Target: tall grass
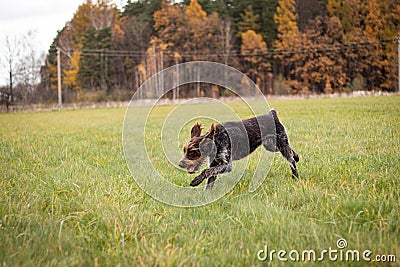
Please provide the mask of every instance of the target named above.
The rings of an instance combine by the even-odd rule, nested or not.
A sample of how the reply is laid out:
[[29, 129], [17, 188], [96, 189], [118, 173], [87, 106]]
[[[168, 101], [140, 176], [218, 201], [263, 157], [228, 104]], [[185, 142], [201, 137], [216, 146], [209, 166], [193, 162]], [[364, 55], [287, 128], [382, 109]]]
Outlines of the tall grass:
[[[246, 171], [241, 182], [221, 200], [199, 208], [178, 208], [159, 203], [138, 188], [127, 169], [123, 154], [121, 138], [124, 109], [107, 109], [32, 113], [0, 114], [0, 164], [3, 175], [0, 181], [0, 264], [4, 266], [24, 265], [29, 266], [156, 265], [160, 266], [261, 265], [268, 263], [257, 260], [257, 252], [265, 247], [276, 250], [334, 249], [339, 238], [347, 239], [348, 249], [371, 250], [374, 254], [393, 254], [397, 256], [397, 265], [400, 260], [400, 153], [400, 96], [370, 98], [271, 101], [288, 130], [292, 145], [301, 157], [298, 166], [301, 179], [291, 179], [287, 163], [280, 155], [276, 156], [272, 167], [261, 187], [252, 194], [248, 190], [252, 171]], [[174, 107], [167, 106], [155, 111], [154, 130], [162, 126], [162, 117]], [[175, 181], [180, 184], [189, 183], [193, 175], [184, 174]], [[167, 164], [159, 164], [165, 173], [176, 172]], [[200, 104], [194, 108], [207, 109], [209, 104]], [[271, 264], [278, 265], [283, 264], [276, 259]], [[241, 108], [232, 104], [239, 112]]]

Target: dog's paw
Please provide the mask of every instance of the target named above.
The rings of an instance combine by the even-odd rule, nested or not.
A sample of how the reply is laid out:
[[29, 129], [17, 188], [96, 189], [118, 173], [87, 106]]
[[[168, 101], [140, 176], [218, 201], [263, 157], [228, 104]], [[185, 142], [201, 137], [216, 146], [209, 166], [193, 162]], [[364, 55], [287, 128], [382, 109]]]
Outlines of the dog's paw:
[[202, 183], [202, 182], [204, 179], [203, 175], [200, 174], [200, 175], [196, 177], [191, 181], [190, 186], [197, 186]]
[[300, 159], [298, 154], [297, 153], [293, 151], [293, 157], [296, 162], [299, 162], [299, 158]]
[[292, 178], [296, 179], [297, 178], [298, 180], [299, 176], [297, 169], [292, 169]]

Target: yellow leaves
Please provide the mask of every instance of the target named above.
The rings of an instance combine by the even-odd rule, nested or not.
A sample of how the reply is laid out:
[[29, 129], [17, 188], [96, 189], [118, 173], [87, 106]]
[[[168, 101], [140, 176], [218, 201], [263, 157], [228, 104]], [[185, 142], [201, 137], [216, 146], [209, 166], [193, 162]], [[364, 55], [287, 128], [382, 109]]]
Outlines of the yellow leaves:
[[78, 90], [82, 89], [78, 78], [79, 65], [80, 55], [80, 51], [76, 50], [70, 59], [70, 69], [67, 69], [63, 71], [64, 75], [63, 82], [64, 86], [68, 87], [69, 88]]
[[81, 51], [75, 51], [72, 56], [71, 59], [71, 65], [74, 69], [78, 70], [79, 68], [80, 52]]
[[57, 65], [53, 65], [48, 60], [46, 65], [48, 70], [49, 79], [51, 88], [53, 89], [57, 89]]
[[330, 16], [335, 16], [339, 17], [339, 14], [341, 6], [340, 0], [328, 0], [326, 7], [327, 10]]
[[177, 52], [174, 52], [174, 57], [176, 60], [180, 60], [181, 59], [181, 55]]
[[177, 5], [170, 5], [164, 2], [163, 3], [162, 9], [155, 12], [153, 16], [155, 21], [154, 28], [156, 31], [163, 30], [164, 28], [178, 24], [182, 19], [183, 16], [181, 8]]
[[246, 73], [255, 81], [258, 86], [262, 79], [260, 74], [264, 72], [269, 65], [268, 63], [264, 62], [263, 57], [259, 56], [254, 56], [254, 54], [258, 54], [267, 52], [267, 45], [260, 34], [258, 34], [253, 30], [248, 30], [241, 34], [242, 40], [241, 53], [244, 55], [253, 55], [243, 58], [254, 66]]
[[183, 20], [183, 13], [181, 9], [178, 5], [169, 5], [163, 1], [163, 6], [161, 10], [155, 12], [153, 16], [155, 21], [154, 28], [158, 33], [159, 38], [155, 39], [154, 40], [166, 43], [170, 43], [172, 45], [174, 41], [181, 39]]
[[380, 37], [379, 35], [383, 28], [383, 24], [381, 18], [382, 17], [378, 3], [375, 1], [369, 1], [368, 8], [368, 12], [369, 12], [366, 18], [365, 25], [366, 23], [365, 29], [365, 31], [370, 39], [379, 39]]
[[123, 39], [121, 38], [123, 38], [125, 34], [121, 27], [121, 25], [117, 24], [115, 24], [113, 28], [113, 31], [112, 32], [114, 37], [119, 38]]
[[[153, 17], [155, 21], [154, 27], [157, 33], [155, 38], [153, 37], [151, 41], [151, 46], [158, 52], [166, 50], [175, 51], [187, 51], [193, 54], [208, 53], [208, 51], [218, 46], [218, 38], [216, 38], [217, 32], [220, 28], [220, 20], [217, 13], [213, 13], [208, 16], [196, 0], [192, 0], [188, 6], [182, 8], [178, 5], [173, 5], [163, 2], [161, 10], [155, 12]], [[180, 56], [175, 58], [176, 61]]]
[[253, 30], [247, 30], [246, 32], [242, 33], [242, 45], [241, 50], [242, 54], [249, 54], [266, 52], [267, 50], [267, 46], [262, 37], [260, 34], [255, 34], [257, 33]]
[[[241, 38], [242, 36], [242, 40], [241, 53], [245, 55], [251, 55], [268, 52], [267, 51], [267, 45], [263, 40], [262, 36], [254, 31], [252, 30], [247, 30], [246, 32], [242, 33]], [[260, 63], [262, 61], [262, 57], [257, 57], [251, 56], [253, 57], [246, 57], [245, 60], [253, 63], [256, 64]]]
[[90, 2], [86, 2], [86, 3], [81, 4], [78, 8], [71, 21], [71, 25], [73, 30], [73, 34], [76, 45], [77, 44], [81, 43], [85, 33], [88, 30], [90, 26], [90, 22], [91, 8], [92, 4]]
[[159, 46], [159, 48], [162, 52], [163, 51], [167, 50], [168, 46], [168, 44], [161, 43]]
[[298, 35], [299, 31], [298, 32], [296, 9], [296, 0], [280, 0], [278, 5], [276, 14], [274, 16], [274, 20], [277, 26], [278, 36], [281, 40], [285, 39], [289, 37], [290, 38]]
[[202, 20], [206, 18], [207, 16], [206, 12], [201, 7], [196, 0], [191, 0], [189, 7], [188, 5], [185, 11], [185, 15], [189, 18], [187, 19], [196, 20]]
[[145, 68], [143, 64], [139, 64], [138, 67], [138, 72], [142, 73], [140, 74], [145, 74], [146, 70], [145, 72]]

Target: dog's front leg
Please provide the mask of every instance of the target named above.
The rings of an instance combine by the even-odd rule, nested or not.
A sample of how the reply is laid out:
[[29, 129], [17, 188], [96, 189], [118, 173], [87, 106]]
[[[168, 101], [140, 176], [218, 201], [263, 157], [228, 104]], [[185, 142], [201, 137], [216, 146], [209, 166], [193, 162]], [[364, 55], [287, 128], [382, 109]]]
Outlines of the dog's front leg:
[[200, 175], [199, 175], [192, 180], [190, 184], [192, 186], [196, 186], [200, 184], [204, 180], [210, 178], [219, 174], [229, 172], [232, 170], [231, 164], [230, 162], [228, 163], [223, 163], [219, 165], [203, 170]]
[[211, 176], [213, 177], [208, 178], [207, 183], [206, 190], [212, 190], [212, 189], [214, 185], [214, 183], [217, 177], [215, 176]]

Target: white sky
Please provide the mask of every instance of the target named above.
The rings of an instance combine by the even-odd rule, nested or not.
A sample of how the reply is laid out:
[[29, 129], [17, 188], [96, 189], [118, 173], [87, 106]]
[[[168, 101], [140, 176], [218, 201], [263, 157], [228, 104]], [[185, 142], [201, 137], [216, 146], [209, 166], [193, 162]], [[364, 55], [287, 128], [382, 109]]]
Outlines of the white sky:
[[[32, 30], [35, 34], [35, 40], [38, 51], [47, 53], [50, 46], [57, 34], [57, 31], [62, 29], [67, 21], [71, 20], [79, 5], [86, 1], [84, 0], [0, 0], [0, 57], [3, 52], [4, 47], [2, 47], [4, 42], [5, 36], [13, 37], [14, 36], [21, 36]], [[7, 85], [7, 75], [3, 67], [0, 64], [0, 85]], [[127, 0], [115, 0], [110, 2], [117, 4], [121, 8], [126, 4]]]

